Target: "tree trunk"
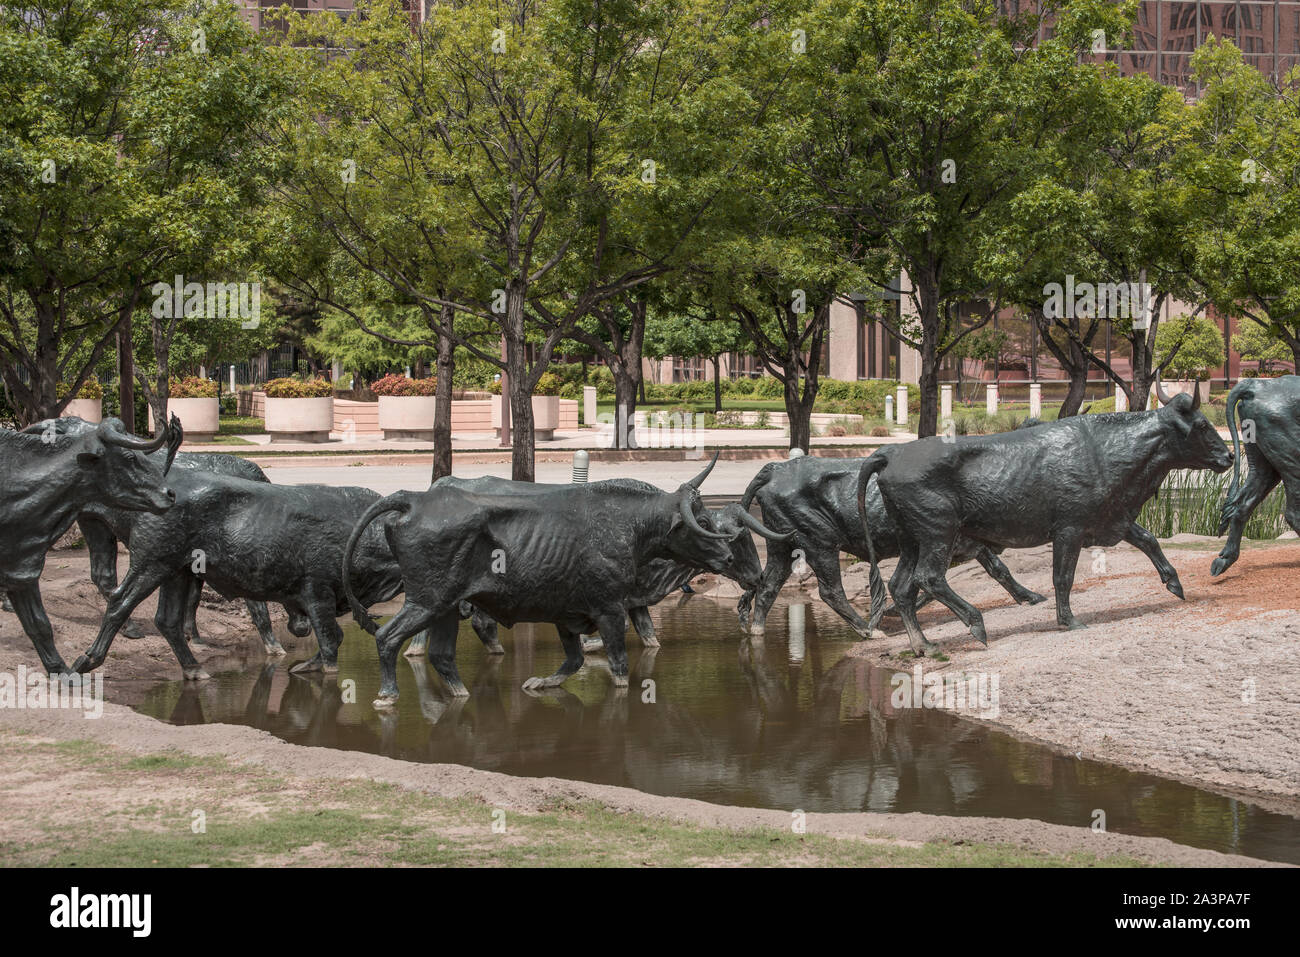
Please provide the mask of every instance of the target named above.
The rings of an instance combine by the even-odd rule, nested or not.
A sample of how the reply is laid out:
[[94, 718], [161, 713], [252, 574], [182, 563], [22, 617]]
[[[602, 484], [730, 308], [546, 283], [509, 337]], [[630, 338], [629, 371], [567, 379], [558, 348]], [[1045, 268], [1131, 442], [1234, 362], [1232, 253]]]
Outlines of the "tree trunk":
[[714, 370], [714, 379], [715, 387], [714, 391], [715, 405], [714, 414], [722, 412], [722, 395], [720, 375], [720, 355], [715, 355], [712, 359]]
[[120, 410], [119, 415], [127, 432], [133, 433], [137, 432], [135, 417], [135, 400], [133, 326], [132, 315], [128, 313], [119, 327], [117, 344], [118, 352], [118, 394]]
[[640, 385], [640, 377], [634, 378], [622, 362], [611, 363], [614, 381], [615, 397], [614, 430], [611, 448], [636, 449], [634, 415], [637, 402], [637, 392]]
[[530, 384], [526, 364], [526, 351], [524, 315], [525, 286], [521, 281], [511, 279], [506, 287], [505, 348], [506, 374], [510, 408], [512, 460], [512, 480], [535, 482], [534, 434]]
[[455, 363], [454, 356], [454, 344], [450, 336], [455, 311], [445, 305], [442, 310], [442, 320], [438, 329], [436, 369], [437, 380], [436, 387], [434, 426], [434, 447], [431, 482], [452, 474], [452, 451], [451, 428], [453, 383]]
[[920, 354], [920, 387], [918, 437], [936, 436], [938, 429], [939, 401], [939, 369], [938, 340], [940, 332], [938, 310], [938, 283], [929, 277], [918, 277], [917, 286], [922, 334]]
[[805, 395], [799, 396], [799, 375], [797, 369], [791, 370], [787, 368], [784, 386], [784, 401], [789, 424], [789, 448], [792, 450], [798, 448], [806, 453], [810, 450], [812, 402], [807, 395], [809, 389], [805, 384]]

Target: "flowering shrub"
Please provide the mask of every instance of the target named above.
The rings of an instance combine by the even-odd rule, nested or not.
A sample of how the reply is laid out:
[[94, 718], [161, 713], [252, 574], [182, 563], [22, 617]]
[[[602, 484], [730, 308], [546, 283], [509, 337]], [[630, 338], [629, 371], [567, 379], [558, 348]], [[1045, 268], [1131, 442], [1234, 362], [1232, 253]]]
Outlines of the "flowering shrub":
[[546, 372], [541, 375], [533, 391], [533, 395], [544, 396], [555, 396], [559, 395], [561, 390], [564, 385], [564, 381], [557, 375], [550, 372]]
[[[96, 376], [92, 374], [87, 378], [74, 398], [81, 399], [103, 399], [103, 388]], [[69, 393], [70, 387], [64, 383], [57, 383], [56, 388], [56, 396], [61, 399]]]
[[215, 381], [194, 376], [177, 379], [173, 378], [169, 382], [169, 397], [178, 399], [189, 398], [214, 398], [218, 396], [218, 385]]
[[280, 378], [266, 382], [265, 393], [270, 398], [292, 398], [331, 397], [335, 394], [332, 384], [327, 380], [320, 378], [308, 380], [303, 380], [292, 378]]
[[396, 396], [432, 396], [436, 394], [437, 379], [433, 377], [421, 379], [412, 379], [400, 374], [389, 374], [371, 384], [370, 390], [377, 395]]

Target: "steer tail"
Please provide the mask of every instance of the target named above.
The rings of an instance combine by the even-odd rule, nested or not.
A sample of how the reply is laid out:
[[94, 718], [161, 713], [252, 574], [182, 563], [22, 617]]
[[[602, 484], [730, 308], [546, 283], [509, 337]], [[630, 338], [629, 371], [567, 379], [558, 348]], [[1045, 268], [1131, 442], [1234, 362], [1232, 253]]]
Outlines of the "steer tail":
[[878, 568], [878, 562], [870, 530], [866, 508], [866, 493], [870, 478], [884, 469], [888, 463], [884, 448], [880, 449], [866, 460], [860, 469], [857, 488], [857, 501], [859, 517], [867, 547], [870, 566], [870, 574], [871, 614], [869, 624], [873, 631], [883, 614], [886, 600], [885, 587]]
[[1252, 390], [1254, 383], [1250, 380], [1242, 380], [1230, 391], [1226, 403], [1226, 415], [1228, 427], [1233, 444], [1233, 477], [1221, 513], [1221, 519], [1218, 534], [1222, 535], [1228, 527], [1236, 511], [1235, 500], [1239, 490], [1240, 452], [1240, 442], [1237, 427], [1236, 407], [1243, 398], [1252, 398], [1254, 394]]
[[344, 553], [342, 567], [342, 579], [345, 595], [354, 618], [365, 631], [373, 635], [377, 630], [377, 624], [355, 595], [351, 585], [351, 573], [352, 559], [357, 545], [366, 528], [379, 516], [388, 512], [406, 513], [411, 509], [411, 503], [406, 492], [399, 492], [374, 502], [359, 519], [351, 534]]
[[761, 468], [744, 492], [740, 504], [747, 512], [757, 492], [771, 479], [772, 468], [779, 463], [769, 463]]

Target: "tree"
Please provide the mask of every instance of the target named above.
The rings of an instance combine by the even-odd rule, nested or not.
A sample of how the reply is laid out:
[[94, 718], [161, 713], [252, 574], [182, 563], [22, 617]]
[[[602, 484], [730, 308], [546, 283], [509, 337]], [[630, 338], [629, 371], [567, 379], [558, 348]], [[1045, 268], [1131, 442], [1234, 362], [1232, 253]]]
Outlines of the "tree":
[[[256, 193], [261, 167], [249, 133], [279, 101], [282, 89], [264, 68], [257, 41], [230, 5], [191, 8], [178, 0], [81, 0], [54, 6], [20, 0], [0, 8], [0, 189], [0, 372], [25, 421], [56, 415], [67, 405], [55, 387], [65, 381], [74, 395], [134, 312], [152, 306], [151, 286], [181, 273], [198, 278], [208, 267], [229, 265], [226, 255], [238, 246], [241, 214]], [[153, 341], [164, 368], [151, 385], [156, 418], [165, 422], [167, 330]]]
[[646, 354], [659, 360], [670, 356], [706, 359], [712, 363], [714, 372], [714, 413], [722, 411], [721, 357], [725, 354], [747, 348], [748, 342], [739, 324], [729, 316], [719, 317], [708, 303], [666, 308], [664, 314], [651, 316], [646, 336]]
[[1199, 380], [1206, 379], [1214, 367], [1222, 365], [1225, 359], [1223, 337], [1215, 323], [1207, 317], [1182, 315], [1170, 319], [1161, 325], [1155, 344], [1156, 361], [1159, 368], [1180, 380], [1192, 379]]
[[1243, 318], [1287, 346], [1300, 369], [1300, 286], [1294, 265], [1300, 257], [1300, 91], [1294, 81], [1277, 88], [1254, 67], [1244, 62], [1240, 51], [1229, 42], [1211, 37], [1192, 57], [1193, 70], [1205, 92], [1188, 110], [1188, 144], [1182, 155], [1184, 171], [1193, 184], [1188, 199], [1201, 211], [1203, 227], [1197, 231], [1195, 276], [1202, 291], [1222, 313]]
[[1238, 352], [1243, 360], [1257, 362], [1260, 374], [1267, 376], [1272, 374], [1277, 363], [1287, 361], [1292, 354], [1286, 343], [1269, 332], [1267, 328], [1257, 323], [1249, 322], [1242, 325], [1240, 331], [1232, 336], [1231, 345], [1234, 351]]
[[1094, 29], [1121, 30], [1133, 8], [1094, 2], [1053, 4], [1053, 33], [1040, 41], [1033, 5], [1014, 8], [987, 0], [826, 0], [816, 6], [811, 20], [823, 71], [805, 94], [814, 123], [798, 161], [838, 221], [845, 245], [882, 288], [905, 272], [904, 297], [912, 306], [890, 330], [920, 352], [920, 436], [935, 435], [938, 416], [938, 378], [941, 362], [970, 332], [986, 324], [1001, 306], [996, 280], [977, 268], [981, 238], [997, 230], [1009, 215], [1010, 201], [1028, 182], [1042, 143], [1069, 120], [1069, 98], [1064, 96], [1080, 55], [1088, 49]]

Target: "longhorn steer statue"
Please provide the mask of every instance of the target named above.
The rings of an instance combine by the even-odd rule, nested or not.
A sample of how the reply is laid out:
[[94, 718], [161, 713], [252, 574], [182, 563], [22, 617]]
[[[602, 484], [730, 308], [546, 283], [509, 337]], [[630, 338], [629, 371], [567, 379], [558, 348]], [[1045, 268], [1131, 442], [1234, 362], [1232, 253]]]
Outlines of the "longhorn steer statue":
[[38, 436], [0, 429], [0, 588], [4, 588], [47, 673], [63, 673], [68, 669], [54, 644], [52, 629], [39, 594], [39, 580], [48, 550], [82, 510], [96, 502], [123, 509], [160, 514], [171, 508], [176, 496], [164, 483], [170, 461], [158, 462], [146, 456], [169, 443], [173, 452], [183, 435], [176, 417], [151, 441], [125, 433], [121, 420], [110, 418], [80, 435], [61, 435], [50, 429]]
[[[1272, 379], [1246, 379], [1233, 388], [1227, 397], [1227, 422], [1237, 456], [1234, 461], [1232, 482], [1221, 515], [1219, 534], [1229, 531], [1228, 541], [1210, 567], [1212, 576], [1220, 575], [1238, 559], [1243, 529], [1254, 510], [1281, 480], [1286, 493], [1285, 518], [1292, 529], [1300, 531], [1300, 376], [1290, 375]], [[1244, 485], [1239, 483], [1240, 443], [1237, 425], [1238, 411], [1243, 424], [1250, 422], [1254, 440], [1245, 442], [1249, 471]]]
[[[155, 622], [175, 654], [186, 679], [207, 678], [184, 640], [183, 627], [189, 597], [199, 576], [194, 567], [196, 554], [202, 557], [204, 580], [222, 596], [281, 603], [291, 613], [307, 617], [320, 646], [315, 657], [290, 669], [298, 672], [336, 668], [342, 633], [336, 618], [348, 611], [339, 574], [349, 536], [362, 513], [379, 498], [378, 493], [365, 488], [312, 485], [277, 485], [197, 470], [174, 472], [177, 505], [165, 515], [138, 518], [132, 529], [130, 569], [113, 596], [94, 644], [73, 666], [80, 672], [100, 666], [117, 632], [134, 608], [156, 589], [160, 591]], [[379, 525], [356, 542], [356, 584], [369, 603], [393, 599], [402, 586], [399, 571]]]
[[[1030, 547], [1051, 542], [1058, 624], [1070, 628], [1082, 627], [1070, 610], [1069, 596], [1081, 547], [1129, 542], [1142, 549], [1146, 532], [1133, 524], [1137, 513], [1172, 469], [1211, 469], [1221, 474], [1232, 464], [1233, 456], [1199, 407], [1199, 399], [1184, 395], [1168, 399], [1157, 381], [1157, 391], [1166, 407], [1156, 411], [1073, 417], [1027, 429], [980, 437], [932, 437], [879, 450], [864, 462], [859, 474], [858, 505], [869, 552], [874, 552], [866, 500], [868, 481], [875, 474], [884, 501], [899, 530], [899, 562], [888, 586], [917, 656], [934, 648], [916, 623], [916, 597], [922, 588], [953, 611], [979, 641], [988, 643], [981, 613], [952, 590], [945, 579], [957, 542], [962, 538], [993, 548]], [[880, 555], [868, 555], [874, 570]]]
[[[659, 643], [648, 609], [679, 589], [703, 570], [669, 559], [658, 558], [647, 562], [637, 571], [637, 589], [628, 597], [627, 614], [644, 647], [658, 647]], [[782, 541], [790, 537], [772, 532], [736, 502], [719, 509], [710, 509], [707, 513], [713, 528], [730, 536], [733, 563], [722, 573], [749, 590], [757, 587], [763, 568], [750, 532], [755, 532], [770, 539]], [[440, 479], [433, 485], [496, 493], [537, 494], [568, 486], [512, 481], [489, 476], [467, 479], [452, 476]], [[422, 632], [412, 640], [404, 654], [410, 658], [427, 654], [425, 636]], [[607, 480], [631, 489], [656, 492], [660, 489], [648, 483], [631, 479]], [[603, 647], [603, 642], [598, 638], [583, 641], [583, 652], [593, 652]], [[469, 617], [462, 608], [462, 618]]]
[[[794, 459], [771, 463], [761, 468], [746, 490], [739, 506], [746, 509], [756, 499], [760, 505], [764, 524], [775, 529], [790, 529], [785, 540], [768, 544], [767, 561], [758, 588], [748, 588], [737, 605], [741, 626], [753, 635], [763, 635], [767, 615], [790, 574], [798, 551], [816, 576], [821, 599], [850, 624], [861, 638], [869, 638], [877, 621], [868, 622], [850, 605], [842, 584], [839, 557], [841, 550], [866, 560], [869, 556], [856, 504], [858, 476], [866, 459], [834, 459], [805, 456]], [[1020, 603], [1039, 603], [1044, 597], [1020, 585], [990, 547], [962, 538], [955, 543], [953, 561], [959, 563], [974, 559]], [[878, 559], [898, 556], [899, 539], [898, 527], [887, 511], [875, 482], [867, 488], [867, 520]]]
[[[710, 466], [672, 493], [619, 480], [567, 486], [550, 486], [529, 494], [471, 489], [439, 483], [422, 493], [399, 492], [375, 503], [359, 520], [347, 549], [342, 575], [355, 619], [375, 637], [381, 665], [381, 688], [375, 707], [389, 707], [397, 697], [396, 657], [405, 638], [428, 629], [430, 661], [454, 695], [468, 695], [456, 667], [455, 648], [460, 602], [466, 601], [508, 627], [522, 621], [555, 624], [566, 658], [554, 675], [527, 680], [525, 690], [558, 686], [583, 665], [582, 633], [600, 631], [616, 685], [627, 684], [628, 663], [624, 644], [627, 607], [641, 597], [638, 570], [654, 559], [670, 559], [692, 567], [727, 569], [734, 563], [727, 532], [714, 531], [697, 489], [714, 465]], [[394, 617], [379, 628], [352, 589], [354, 547], [377, 519], [392, 512], [386, 532], [405, 585], [405, 604]]]
[[[89, 550], [91, 579], [107, 601], [118, 586], [117, 563], [119, 538], [129, 547], [135, 513], [93, 502], [87, 509], [75, 516]], [[179, 469], [196, 469], [266, 483], [271, 482], [258, 465], [241, 457], [222, 453], [196, 453], [176, 452], [172, 465]], [[249, 600], [245, 604], [268, 654], [283, 655], [285, 651], [274, 634], [266, 603]], [[79, 435], [95, 429], [96, 425], [76, 417], [64, 417], [35, 423], [22, 431], [40, 436], [52, 430], [58, 434]], [[185, 630], [187, 638], [203, 643], [197, 629], [196, 614], [202, 591], [201, 576], [193, 582], [192, 594], [188, 597]], [[290, 614], [290, 632], [302, 638], [311, 632], [310, 622], [303, 616]], [[134, 621], [128, 619], [121, 632], [127, 638], [140, 638], [145, 633]], [[152, 455], [162, 462], [163, 451], [159, 450]]]

